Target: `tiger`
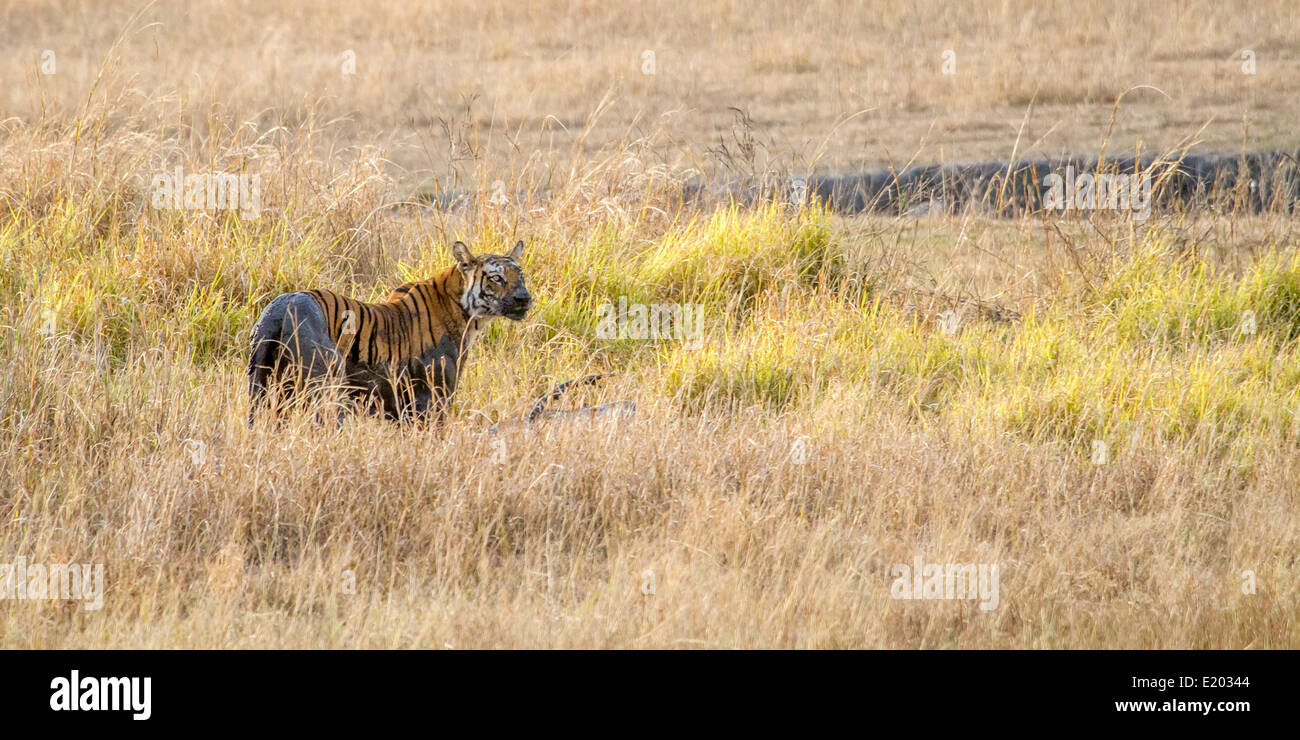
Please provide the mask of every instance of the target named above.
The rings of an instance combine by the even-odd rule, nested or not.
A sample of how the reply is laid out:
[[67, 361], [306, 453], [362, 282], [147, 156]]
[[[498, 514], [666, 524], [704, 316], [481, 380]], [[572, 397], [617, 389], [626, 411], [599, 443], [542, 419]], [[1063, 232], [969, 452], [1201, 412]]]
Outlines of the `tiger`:
[[278, 390], [284, 402], [327, 387], [340, 388], [349, 405], [400, 423], [416, 421], [444, 422], [469, 348], [491, 319], [501, 316], [516, 322], [524, 320], [533, 302], [520, 263], [525, 244], [520, 239], [507, 255], [475, 254], [459, 239], [450, 248], [456, 263], [429, 279], [400, 285], [382, 302], [366, 303], [323, 288], [278, 294], [262, 312], [251, 333], [251, 352], [247, 371], [250, 400], [249, 425], [253, 424], [259, 411], [271, 406], [271, 390]]

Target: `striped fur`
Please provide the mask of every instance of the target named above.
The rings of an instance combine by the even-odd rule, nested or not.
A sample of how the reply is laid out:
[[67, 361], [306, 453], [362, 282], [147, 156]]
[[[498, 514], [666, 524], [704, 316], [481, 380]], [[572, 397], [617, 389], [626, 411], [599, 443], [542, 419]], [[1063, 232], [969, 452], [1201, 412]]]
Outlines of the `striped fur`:
[[426, 281], [408, 283], [396, 288], [384, 302], [367, 303], [327, 290], [317, 289], [279, 295], [263, 312], [252, 334], [252, 348], [248, 373], [252, 407], [250, 422], [258, 409], [268, 404], [274, 388], [287, 400], [313, 387], [340, 386], [351, 401], [396, 421], [444, 416], [466, 356], [478, 332], [494, 317], [502, 316], [521, 321], [532, 302], [518, 261], [524, 245], [520, 241], [508, 255], [473, 255], [461, 241], [451, 248], [458, 263]]

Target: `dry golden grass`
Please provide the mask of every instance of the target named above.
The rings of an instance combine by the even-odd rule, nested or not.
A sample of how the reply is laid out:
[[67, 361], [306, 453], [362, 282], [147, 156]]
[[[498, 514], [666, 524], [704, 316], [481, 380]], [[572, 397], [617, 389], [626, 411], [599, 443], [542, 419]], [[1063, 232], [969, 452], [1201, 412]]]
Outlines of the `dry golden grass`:
[[[846, 169], [908, 161], [956, 161], [1097, 151], [1117, 96], [1128, 90], [1111, 146], [1165, 150], [1209, 124], [1202, 138], [1214, 150], [1293, 145], [1300, 84], [1300, 8], [1288, 0], [1234, 4], [1203, 0], [1157, 3], [1012, 0], [997, 3], [897, 2], [718, 0], [661, 3], [445, 1], [415, 4], [396, 0], [278, 4], [158, 2], [154, 3], [18, 0], [2, 9], [0, 49], [11, 65], [0, 94], [0, 111], [26, 119], [75, 116], [87, 103], [91, 83], [107, 68], [95, 99], [121, 100], [118, 113], [137, 110], [144, 99], [162, 100], [157, 120], [189, 146], [226, 138], [248, 120], [260, 134], [274, 124], [327, 126], [340, 145], [377, 144], [410, 180], [465, 176], [478, 158], [492, 163], [495, 178], [510, 180], [515, 168], [538, 167], [535, 150], [569, 152], [580, 141], [589, 153], [664, 130], [654, 154], [664, 163], [716, 172], [720, 144], [736, 149], [735, 107], [749, 112], [754, 128], [753, 167]], [[57, 74], [39, 74], [40, 54], [54, 51]], [[1255, 53], [1255, 75], [1243, 74], [1241, 53]], [[355, 52], [355, 75], [341, 74], [346, 50]], [[944, 51], [955, 54], [955, 74], [943, 75]], [[644, 75], [644, 52], [654, 51], [654, 75]], [[596, 126], [583, 126], [607, 97]], [[461, 137], [471, 125], [484, 134]]]
[[[1145, 83], [1169, 93], [1126, 97], [1110, 148], [1169, 146], [1203, 131], [1208, 145], [1242, 146], [1242, 110], [1251, 122], [1249, 146], [1295, 145], [1295, 7], [1281, 2], [1242, 11], [1189, 1], [1155, 13], [1130, 3], [1017, 4], [968, 11], [941, 3], [816, 3], [802, 11], [724, 2], [618, 8], [608, 4], [320, 4], [284, 10], [248, 3], [149, 6], [14, 2], [4, 8], [6, 58], [31, 60], [26, 77], [5, 77], [0, 169], [0, 562], [103, 563], [108, 588], [101, 611], [72, 602], [0, 600], [0, 645], [8, 647], [1294, 647], [1300, 644], [1300, 457], [1300, 258], [1293, 221], [1279, 216], [1093, 217], [849, 219], [775, 202], [697, 212], [671, 197], [683, 177], [751, 169], [842, 168], [893, 158], [965, 158], [1097, 149], [1118, 92]], [[403, 429], [373, 419], [246, 426], [246, 332], [271, 295], [314, 285], [371, 297], [449, 263], [444, 246], [457, 236], [490, 250], [522, 237], [537, 309], [524, 324], [497, 324], [475, 350], [446, 429]], [[150, 179], [179, 165], [187, 172], [258, 172], [263, 182], [262, 217], [150, 207]], [[520, 415], [553, 382], [608, 369], [623, 376], [582, 398], [638, 402], [633, 421], [561, 422], [484, 437], [489, 422]], [[699, 303], [706, 311], [705, 345], [598, 339], [596, 306], [624, 295], [638, 301]], [[1000, 605], [987, 613], [970, 601], [896, 601], [889, 568], [919, 555], [934, 563], [999, 563]], [[395, 206], [432, 181], [478, 193], [464, 210]], [[764, 147], [730, 161], [716, 152], [720, 136], [735, 154], [730, 105], [749, 109]], [[1260, 74], [1242, 82], [1235, 53], [1255, 49]], [[958, 80], [938, 74], [942, 49], [958, 50]], [[339, 75], [339, 51], [356, 50], [357, 76]], [[57, 73], [38, 75], [43, 48], [56, 49]], [[656, 49], [656, 76], [639, 74], [643, 49]], [[1032, 126], [1015, 144], [1029, 100], [1037, 99]], [[498, 178], [512, 195], [503, 206], [489, 197]]]

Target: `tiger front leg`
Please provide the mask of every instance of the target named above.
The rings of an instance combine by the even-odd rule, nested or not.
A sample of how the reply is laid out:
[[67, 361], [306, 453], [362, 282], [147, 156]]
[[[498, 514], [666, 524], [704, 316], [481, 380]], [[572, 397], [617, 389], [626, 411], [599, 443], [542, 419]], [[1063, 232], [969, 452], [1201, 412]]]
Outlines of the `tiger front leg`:
[[456, 384], [456, 366], [442, 357], [433, 357], [411, 364], [403, 389], [403, 420], [424, 423], [432, 422], [440, 427], [449, 418], [451, 397]]
[[404, 423], [429, 424], [440, 426], [448, 419], [449, 403], [444, 393], [436, 386], [421, 378], [414, 378], [405, 384], [404, 392], [401, 396], [400, 420]]

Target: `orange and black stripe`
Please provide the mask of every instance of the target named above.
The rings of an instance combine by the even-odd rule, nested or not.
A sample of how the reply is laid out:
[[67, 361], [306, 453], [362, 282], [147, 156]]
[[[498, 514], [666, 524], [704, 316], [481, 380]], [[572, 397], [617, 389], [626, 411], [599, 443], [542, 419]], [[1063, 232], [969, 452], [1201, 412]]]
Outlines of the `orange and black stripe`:
[[[325, 318], [330, 338], [345, 358], [348, 366], [397, 367], [415, 360], [429, 348], [438, 344], [450, 333], [458, 342], [465, 329], [465, 320], [460, 304], [460, 293], [463, 288], [463, 278], [458, 270], [452, 268], [427, 281], [407, 283], [396, 288], [385, 301], [373, 303], [364, 302], [327, 290], [316, 289], [306, 291], [319, 305]], [[354, 320], [349, 328], [349, 315]]]

